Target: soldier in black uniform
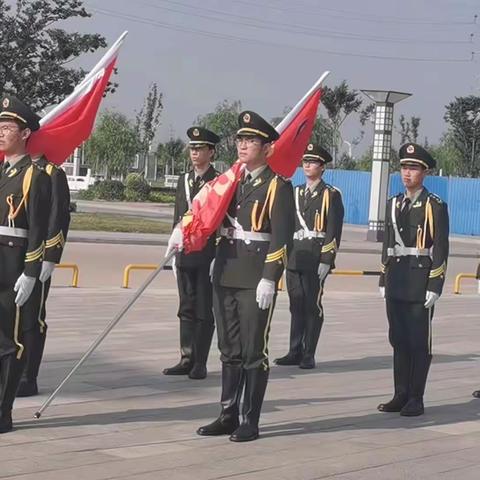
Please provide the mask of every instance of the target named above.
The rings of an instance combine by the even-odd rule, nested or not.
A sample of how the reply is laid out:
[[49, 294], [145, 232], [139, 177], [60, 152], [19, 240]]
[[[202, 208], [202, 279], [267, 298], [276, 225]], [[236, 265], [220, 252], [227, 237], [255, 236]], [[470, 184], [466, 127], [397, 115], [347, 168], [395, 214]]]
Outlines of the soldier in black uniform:
[[436, 162], [424, 148], [411, 142], [402, 146], [399, 153], [402, 179], [405, 186], [405, 192], [389, 199], [387, 206], [382, 258], [382, 274], [380, 278], [380, 290], [386, 301], [386, 308], [389, 325], [389, 339], [393, 349], [394, 379], [394, 395], [391, 401], [379, 405], [378, 410], [385, 412], [399, 412], [404, 416], [416, 416], [424, 413], [423, 397], [428, 373], [432, 357], [432, 320], [435, 302], [440, 297], [445, 279], [449, 246], [449, 222], [447, 205], [423, 186], [424, 179], [430, 169], [435, 167]]
[[[186, 255], [182, 252], [177, 253], [173, 267], [176, 274], [179, 296], [180, 342], [181, 359], [179, 363], [174, 366], [164, 370], [164, 375], [187, 375], [192, 379], [204, 379], [207, 375], [206, 365], [215, 326], [212, 308], [212, 286], [210, 276], [210, 265], [215, 255], [215, 235], [211, 236], [204, 250]], [[219, 137], [212, 131], [199, 127], [192, 127], [188, 130], [190, 157], [194, 168], [189, 172], [180, 176], [177, 187], [174, 214], [174, 228], [191, 207], [191, 201], [204, 185], [215, 178], [219, 174], [210, 163], [214, 157], [216, 144], [220, 141]]]
[[329, 272], [335, 268], [335, 257], [340, 244], [343, 224], [344, 208], [340, 192], [323, 181], [322, 177], [326, 164], [332, 161], [331, 155], [320, 146], [309, 144], [303, 157], [303, 168], [307, 183], [296, 187], [294, 191], [296, 214], [293, 248], [289, 258], [286, 276], [290, 305], [291, 319], [290, 342], [289, 352], [285, 356], [275, 360], [276, 365], [298, 365], [303, 369], [311, 369], [315, 367], [315, 353], [324, 319], [324, 312], [321, 302], [325, 280]]
[[39, 299], [41, 289], [37, 279], [41, 271], [47, 229], [51, 190], [50, 181], [46, 173], [31, 163], [30, 157], [26, 153], [26, 143], [32, 131], [39, 129], [39, 117], [18, 99], [11, 96], [4, 96], [0, 108], [0, 149], [5, 155], [4, 162], [0, 169], [0, 414], [0, 434], [12, 430], [11, 411], [24, 366], [26, 355], [26, 347], [23, 343], [24, 333], [33, 328], [31, 316], [23, 314]]
[[[246, 167], [241, 181], [232, 200], [220, 231], [221, 237], [216, 253], [213, 278], [214, 288], [214, 308], [222, 365], [221, 415], [214, 422], [198, 429], [198, 435], [220, 435], [229, 434], [232, 441], [239, 442], [254, 440], [258, 437], [258, 424], [269, 373], [268, 350], [268, 337], [277, 291], [277, 284], [283, 273], [287, 260], [287, 252], [293, 239], [294, 209], [291, 183], [273, 173], [267, 164], [267, 157], [271, 148], [270, 144], [279, 137], [277, 131], [267, 122], [254, 112], [245, 111], [239, 115], [239, 129], [237, 133], [237, 147], [239, 159]], [[239, 425], [239, 402], [243, 390], [243, 422]]]
[[47, 235], [45, 243], [45, 254], [39, 279], [41, 291], [38, 305], [29, 304], [28, 308], [34, 319], [35, 328], [25, 332], [24, 339], [26, 350], [26, 364], [21, 382], [16, 397], [25, 397], [37, 395], [38, 391], [37, 378], [43, 354], [46, 338], [47, 329], [46, 318], [46, 303], [50, 289], [51, 277], [56, 264], [60, 263], [70, 223], [70, 193], [67, 178], [64, 170], [49, 162], [44, 156], [31, 159], [35, 165], [47, 173], [51, 182], [51, 201]]

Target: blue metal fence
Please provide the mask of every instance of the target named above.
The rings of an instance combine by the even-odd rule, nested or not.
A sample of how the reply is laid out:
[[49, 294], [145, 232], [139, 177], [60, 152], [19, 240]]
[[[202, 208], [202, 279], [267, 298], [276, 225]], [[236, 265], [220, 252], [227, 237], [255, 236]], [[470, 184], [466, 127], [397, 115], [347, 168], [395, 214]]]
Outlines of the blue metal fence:
[[[450, 177], [439, 177], [431, 176], [426, 179], [425, 185], [428, 190], [436, 194], [448, 203], [450, 218], [450, 229], [452, 233], [467, 235], [480, 235], [480, 179], [474, 179]], [[368, 224], [368, 212], [371, 176], [370, 172], [339, 170], [325, 170], [324, 180], [342, 191], [345, 208], [345, 223], [364, 225]], [[397, 173], [390, 176], [389, 193], [393, 195], [403, 191], [403, 187], [400, 175]], [[292, 178], [292, 182], [294, 186], [304, 183], [305, 179], [302, 169], [299, 167]]]

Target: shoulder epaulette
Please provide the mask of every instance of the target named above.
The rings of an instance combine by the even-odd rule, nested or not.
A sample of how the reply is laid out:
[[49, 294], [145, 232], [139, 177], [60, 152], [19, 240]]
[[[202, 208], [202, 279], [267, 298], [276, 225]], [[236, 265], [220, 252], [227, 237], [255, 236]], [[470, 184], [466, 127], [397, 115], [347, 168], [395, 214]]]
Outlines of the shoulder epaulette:
[[436, 201], [437, 203], [442, 204], [443, 202], [443, 200], [437, 195], [433, 193], [429, 193], [429, 198], [430, 198]]

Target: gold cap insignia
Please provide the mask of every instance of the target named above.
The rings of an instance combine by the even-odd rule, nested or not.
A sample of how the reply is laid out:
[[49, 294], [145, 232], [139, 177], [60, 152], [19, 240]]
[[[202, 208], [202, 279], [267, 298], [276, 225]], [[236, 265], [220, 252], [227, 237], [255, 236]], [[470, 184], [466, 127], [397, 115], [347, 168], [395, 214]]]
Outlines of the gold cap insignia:
[[3, 105], [3, 108], [8, 108], [10, 103], [10, 102], [8, 98], [4, 98], [2, 105]]
[[307, 149], [309, 151], [313, 151], [313, 144], [308, 144]]
[[249, 123], [251, 119], [251, 118], [249, 113], [245, 113], [243, 117], [243, 121], [246, 123]]
[[200, 134], [199, 130], [196, 128], [195, 128], [192, 133], [193, 133], [193, 136], [198, 137]]
[[408, 154], [410, 154], [414, 153], [415, 150], [413, 145], [409, 145], [406, 150]]

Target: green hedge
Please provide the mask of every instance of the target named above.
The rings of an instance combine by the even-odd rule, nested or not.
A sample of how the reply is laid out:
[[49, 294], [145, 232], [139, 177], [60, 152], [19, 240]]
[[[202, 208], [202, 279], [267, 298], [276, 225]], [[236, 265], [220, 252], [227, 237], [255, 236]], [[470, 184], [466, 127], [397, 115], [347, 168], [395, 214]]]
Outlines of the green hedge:
[[148, 201], [151, 188], [142, 175], [135, 173], [131, 173], [127, 175], [125, 183], [125, 196], [126, 200], [131, 201]]

